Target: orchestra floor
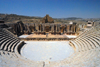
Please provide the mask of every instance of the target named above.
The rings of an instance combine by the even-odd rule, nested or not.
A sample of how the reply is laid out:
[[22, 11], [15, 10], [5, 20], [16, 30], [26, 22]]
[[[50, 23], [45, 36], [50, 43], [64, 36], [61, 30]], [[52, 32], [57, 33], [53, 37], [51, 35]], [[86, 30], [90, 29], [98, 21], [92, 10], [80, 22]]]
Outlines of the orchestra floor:
[[26, 58], [34, 61], [52, 61], [63, 60], [71, 55], [74, 51], [72, 47], [70, 46], [68, 41], [25, 41], [26, 44], [24, 46], [21, 51], [21, 55]]

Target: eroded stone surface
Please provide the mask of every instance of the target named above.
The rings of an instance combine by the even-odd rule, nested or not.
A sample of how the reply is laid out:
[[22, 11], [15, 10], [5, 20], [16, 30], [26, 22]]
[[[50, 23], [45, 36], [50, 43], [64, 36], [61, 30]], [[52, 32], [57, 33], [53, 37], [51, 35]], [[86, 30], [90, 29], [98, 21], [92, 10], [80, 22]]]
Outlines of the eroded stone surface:
[[48, 15], [47, 15], [42, 19], [42, 23], [54, 23], [54, 20]]

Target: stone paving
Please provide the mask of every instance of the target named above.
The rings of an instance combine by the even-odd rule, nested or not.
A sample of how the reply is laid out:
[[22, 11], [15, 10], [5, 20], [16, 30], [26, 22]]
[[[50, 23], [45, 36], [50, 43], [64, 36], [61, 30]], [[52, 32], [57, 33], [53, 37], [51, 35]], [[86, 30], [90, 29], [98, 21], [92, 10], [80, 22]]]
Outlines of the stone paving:
[[25, 43], [26, 43], [22, 49], [21, 53], [22, 52], [21, 54], [23, 54], [21, 55], [27, 58], [28, 59], [35, 61], [53, 61], [62, 60], [70, 56], [74, 51], [72, 47], [70, 46], [68, 41], [25, 41]]

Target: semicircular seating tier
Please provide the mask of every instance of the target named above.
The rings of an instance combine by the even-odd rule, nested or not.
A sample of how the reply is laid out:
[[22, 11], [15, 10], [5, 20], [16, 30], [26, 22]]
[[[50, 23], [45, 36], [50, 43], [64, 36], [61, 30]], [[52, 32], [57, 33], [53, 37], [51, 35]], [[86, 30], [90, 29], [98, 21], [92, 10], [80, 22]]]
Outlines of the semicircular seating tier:
[[19, 52], [19, 48], [23, 43], [23, 41], [20, 41], [17, 37], [7, 30], [5, 29], [0, 29], [0, 66], [5, 67], [9, 66], [12, 67], [98, 67], [100, 66], [99, 62], [100, 64], [100, 25], [99, 25], [95, 27], [94, 27], [89, 30], [84, 32], [75, 39], [68, 41], [70, 42], [69, 44], [72, 48], [73, 46], [74, 52], [70, 57], [69, 57], [63, 60], [56, 61], [52, 61], [47, 64], [44, 65], [44, 62], [34, 61], [29, 60], [21, 56]]
[[22, 45], [23, 43], [23, 41], [21, 41], [14, 35], [6, 29], [2, 28], [4, 29], [0, 29], [0, 66], [3, 67], [34, 67], [32, 66], [36, 67], [40, 67], [43, 66], [43, 62], [36, 62], [26, 59], [20, 55], [18, 51], [20, 49], [18, 47]]

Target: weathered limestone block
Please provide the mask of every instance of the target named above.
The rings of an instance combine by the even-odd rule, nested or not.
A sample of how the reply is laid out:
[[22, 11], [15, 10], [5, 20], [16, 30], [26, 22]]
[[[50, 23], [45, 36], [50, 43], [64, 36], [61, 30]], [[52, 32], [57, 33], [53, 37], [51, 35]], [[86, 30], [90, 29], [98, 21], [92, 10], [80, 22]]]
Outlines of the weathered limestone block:
[[13, 31], [12, 29], [12, 33], [17, 34], [15, 35], [19, 36], [26, 33], [28, 34], [32, 32], [31, 31], [28, 25], [23, 24], [23, 22], [21, 21], [18, 22], [13, 24], [9, 24], [9, 27], [12, 27]]
[[30, 31], [33, 32], [34, 32], [34, 26], [29, 26]]
[[54, 20], [48, 15], [47, 15], [42, 19], [42, 23], [54, 23]]

